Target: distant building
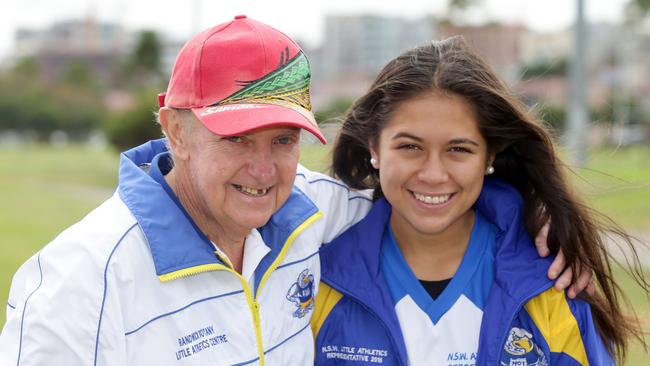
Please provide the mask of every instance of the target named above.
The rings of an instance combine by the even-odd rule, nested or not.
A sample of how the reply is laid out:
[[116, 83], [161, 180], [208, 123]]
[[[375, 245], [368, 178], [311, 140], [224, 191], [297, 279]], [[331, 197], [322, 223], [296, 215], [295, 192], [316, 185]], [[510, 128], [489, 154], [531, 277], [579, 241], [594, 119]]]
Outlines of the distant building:
[[490, 24], [477, 26], [459, 26], [448, 24], [440, 26], [440, 35], [444, 38], [457, 35], [462, 35], [474, 49], [477, 52], [488, 62], [497, 74], [507, 82], [511, 84], [519, 80], [519, 75], [521, 66], [522, 50], [522, 40], [527, 31], [525, 27], [518, 25]]
[[[647, 117], [646, 123], [650, 123], [650, 98], [646, 97], [650, 94], [650, 64], [648, 61], [650, 58], [650, 27], [639, 26], [639, 27], [632, 26], [628, 28], [622, 28], [612, 50], [616, 56], [611, 58], [608, 73], [604, 75], [606, 79], [618, 93], [628, 96], [634, 96], [639, 106]], [[621, 122], [627, 122], [624, 116]], [[624, 110], [627, 106], [622, 106]]]
[[59, 22], [43, 29], [18, 29], [15, 34], [15, 45], [14, 62], [27, 57], [32, 57], [36, 59], [42, 71], [42, 76], [46, 82], [55, 82], [61, 80], [74, 63], [83, 62], [103, 84], [110, 85], [113, 81], [124, 56], [132, 49], [134, 42], [133, 35], [117, 24], [99, 22], [91, 18], [83, 20], [72, 20]]
[[56, 23], [43, 30], [19, 29], [16, 34], [16, 49], [22, 52], [24, 56], [38, 52], [77, 54], [83, 54], [121, 52], [126, 48], [129, 41], [129, 35], [121, 26], [111, 23], [101, 23], [91, 18], [83, 20], [71, 20]]
[[330, 15], [325, 18], [324, 42], [318, 50], [307, 51], [313, 68], [313, 94], [316, 104], [325, 103], [339, 97], [357, 97], [363, 93], [380, 70], [388, 61], [404, 51], [437, 37], [435, 22], [431, 16], [414, 19], [365, 15], [354, 16]]
[[[628, 122], [629, 105], [620, 100], [635, 100], [646, 115], [650, 115], [650, 100], [642, 96], [650, 94], [650, 66], [647, 61], [650, 56], [650, 35], [622, 25], [599, 22], [587, 25], [586, 69], [587, 77], [587, 102], [593, 110], [613, 109], [615, 122]], [[570, 61], [573, 56], [574, 33], [571, 27], [557, 32], [540, 34], [532, 32], [524, 33], [522, 45], [522, 65], [527, 66], [545, 63], [549, 65], [565, 60]], [[529, 104], [542, 103], [558, 106], [565, 106], [570, 99], [568, 67], [565, 75], [542, 75], [516, 84], [515, 89]]]
[[[112, 86], [118, 78], [118, 74], [126, 59], [133, 50], [137, 43], [138, 33], [127, 30], [119, 24], [100, 22], [91, 18], [83, 20], [68, 20], [55, 23], [48, 27], [41, 29], [18, 29], [15, 34], [13, 58], [10, 63], [14, 63], [26, 57], [32, 57], [37, 60], [42, 71], [45, 82], [55, 82], [61, 80], [73, 63], [81, 61], [86, 64], [104, 85]], [[161, 71], [166, 74], [170, 73], [177, 54], [181, 49], [183, 42], [165, 37], [161, 37]]]
[[561, 31], [540, 33], [529, 31], [523, 33], [521, 39], [520, 45], [522, 66], [543, 62], [556, 62], [561, 59], [570, 59], [573, 48], [573, 35], [570, 29], [562, 30]]

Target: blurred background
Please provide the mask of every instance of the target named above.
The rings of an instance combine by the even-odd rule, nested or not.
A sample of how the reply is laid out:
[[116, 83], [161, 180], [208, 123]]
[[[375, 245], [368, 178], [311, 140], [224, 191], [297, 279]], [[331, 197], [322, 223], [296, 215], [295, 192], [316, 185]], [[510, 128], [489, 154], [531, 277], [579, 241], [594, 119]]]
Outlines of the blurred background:
[[[157, 93], [164, 91], [177, 52], [193, 33], [243, 14], [274, 26], [298, 40], [312, 63], [312, 93], [314, 110], [332, 142], [336, 135], [336, 120], [367, 88], [383, 64], [406, 49], [431, 40], [462, 34], [540, 119], [550, 124], [576, 186], [594, 206], [646, 242], [650, 237], [650, 34], [650, 0], [458, 0], [383, 2], [370, 0], [314, 2], [288, 0], [189, 1], [155, 0], [67, 0], [61, 3], [42, 0], [1, 0], [0, 29], [0, 260], [0, 305], [6, 302], [12, 274], [30, 256], [114, 192], [120, 151], [161, 135], [153, 120]], [[616, 273], [640, 318], [648, 325], [650, 303], [633, 285], [624, 272], [626, 265], [620, 265]], [[327, 169], [327, 149], [304, 139], [302, 162], [313, 169]], [[644, 364], [642, 348], [635, 347], [628, 365]], [[650, 268], [650, 252], [639, 243], [641, 261]], [[0, 311], [0, 325], [4, 324], [5, 314]]]

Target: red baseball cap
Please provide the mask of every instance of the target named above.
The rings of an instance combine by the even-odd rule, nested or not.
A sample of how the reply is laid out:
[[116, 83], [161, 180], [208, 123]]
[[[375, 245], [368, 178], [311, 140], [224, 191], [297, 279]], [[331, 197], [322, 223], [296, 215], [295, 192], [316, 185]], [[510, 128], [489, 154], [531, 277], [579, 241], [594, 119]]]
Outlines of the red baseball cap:
[[309, 62], [299, 46], [290, 38], [281, 32], [263, 23], [239, 15], [232, 20], [201, 32], [187, 42], [177, 56], [167, 91], [158, 96], [159, 105], [182, 109], [191, 109], [197, 118], [213, 133], [225, 136], [238, 135], [258, 128], [282, 125], [303, 128], [317, 137], [323, 144], [327, 141], [319, 129], [311, 110]]

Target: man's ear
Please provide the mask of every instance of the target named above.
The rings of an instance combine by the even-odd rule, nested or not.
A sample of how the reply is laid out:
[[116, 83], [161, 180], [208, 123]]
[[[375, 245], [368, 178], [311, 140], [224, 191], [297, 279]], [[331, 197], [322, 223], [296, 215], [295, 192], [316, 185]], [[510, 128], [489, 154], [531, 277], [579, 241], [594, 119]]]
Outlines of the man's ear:
[[159, 119], [161, 127], [168, 141], [171, 150], [175, 159], [179, 159], [186, 160], [189, 156], [189, 140], [188, 131], [191, 129], [186, 124], [191, 122], [189, 121], [184, 121], [180, 113], [176, 110], [166, 107], [162, 107], [159, 111]]

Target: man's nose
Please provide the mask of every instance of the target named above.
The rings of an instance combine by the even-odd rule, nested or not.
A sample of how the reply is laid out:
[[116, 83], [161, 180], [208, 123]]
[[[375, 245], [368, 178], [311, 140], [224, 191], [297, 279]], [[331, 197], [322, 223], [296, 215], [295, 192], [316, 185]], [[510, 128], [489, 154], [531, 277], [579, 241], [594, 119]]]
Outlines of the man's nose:
[[264, 182], [275, 178], [277, 168], [276, 167], [275, 159], [271, 151], [267, 149], [256, 149], [253, 154], [249, 158], [249, 171], [252, 176], [258, 179], [262, 182]]

